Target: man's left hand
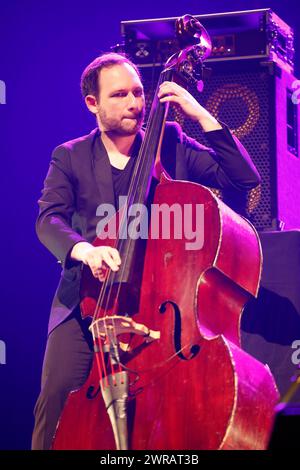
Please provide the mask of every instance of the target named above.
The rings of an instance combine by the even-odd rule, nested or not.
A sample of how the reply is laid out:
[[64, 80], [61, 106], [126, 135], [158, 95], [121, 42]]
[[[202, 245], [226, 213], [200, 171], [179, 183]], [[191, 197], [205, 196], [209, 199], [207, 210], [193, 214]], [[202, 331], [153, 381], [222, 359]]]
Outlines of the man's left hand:
[[206, 132], [223, 128], [219, 123], [205, 108], [201, 106], [193, 96], [185, 89], [174, 82], [165, 81], [161, 84], [159, 88], [158, 97], [161, 103], [168, 102], [174, 103], [179, 105], [185, 115], [191, 119], [199, 122], [205, 132]]

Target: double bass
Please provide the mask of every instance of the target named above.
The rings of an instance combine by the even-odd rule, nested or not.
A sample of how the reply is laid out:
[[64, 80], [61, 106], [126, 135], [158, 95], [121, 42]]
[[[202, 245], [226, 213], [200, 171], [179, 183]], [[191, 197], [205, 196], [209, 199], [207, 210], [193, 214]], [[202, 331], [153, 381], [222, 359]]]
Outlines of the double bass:
[[[236, 214], [204, 186], [186, 181], [174, 181], [164, 171], [154, 193], [153, 204], [157, 207], [171, 207], [175, 204], [184, 219], [183, 209], [188, 209], [188, 221], [196, 220], [197, 210], [201, 216], [202, 244], [199, 249], [190, 249], [192, 225], [178, 236], [175, 215], [169, 217], [169, 236], [165, 238], [162, 226], [150, 226], [148, 239], [144, 244], [134, 236], [127, 236], [129, 208], [145, 205], [150, 198], [153, 169], [158, 160], [168, 106], [160, 102], [155, 94], [145, 134], [132, 175], [127, 202], [108, 223], [104, 232], [109, 233], [108, 228], [115, 227], [117, 236], [109, 238], [98, 236], [94, 242], [94, 246], [109, 245], [117, 248], [123, 261], [118, 273], [107, 270], [105, 280], [101, 282], [93, 277], [88, 267], [83, 266], [81, 290], [81, 315], [89, 321], [94, 343], [94, 360], [88, 379], [82, 387], [69, 394], [55, 433], [52, 449], [158, 450], [187, 449], [265, 449], [272, 429], [275, 405], [278, 399], [276, 385], [268, 367], [259, 362], [240, 348], [240, 320], [246, 302], [258, 293], [262, 264], [261, 248], [257, 233], [249, 221]], [[204, 61], [211, 51], [211, 41], [204, 27], [193, 17], [186, 15], [176, 21], [177, 37], [180, 50], [169, 59], [160, 75], [158, 86], [165, 81], [177, 80], [196, 83], [200, 80]], [[141, 223], [140, 219], [133, 228], [133, 233], [137, 233]]]

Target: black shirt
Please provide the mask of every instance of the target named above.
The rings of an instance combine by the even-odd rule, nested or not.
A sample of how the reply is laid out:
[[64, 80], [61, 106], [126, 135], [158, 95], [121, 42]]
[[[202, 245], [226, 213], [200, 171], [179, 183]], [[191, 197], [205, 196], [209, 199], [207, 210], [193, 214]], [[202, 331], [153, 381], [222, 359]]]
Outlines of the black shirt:
[[120, 209], [119, 208], [119, 196], [126, 196], [128, 193], [131, 177], [136, 159], [134, 157], [130, 157], [124, 169], [119, 169], [111, 165], [113, 185], [114, 189], [116, 210]]

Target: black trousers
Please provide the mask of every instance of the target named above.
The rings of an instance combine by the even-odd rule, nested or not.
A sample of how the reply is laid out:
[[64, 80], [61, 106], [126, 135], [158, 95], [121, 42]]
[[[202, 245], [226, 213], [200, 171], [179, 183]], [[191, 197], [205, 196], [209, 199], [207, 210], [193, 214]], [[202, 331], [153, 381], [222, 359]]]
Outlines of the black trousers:
[[91, 334], [88, 330], [88, 323], [82, 321], [78, 307], [72, 315], [56, 328], [51, 333], [48, 338], [43, 366], [42, 375], [41, 391], [34, 409], [35, 423], [32, 438], [32, 450], [46, 450], [50, 449], [57, 424], [69, 392], [82, 386], [87, 379], [92, 363], [93, 355], [92, 338]]

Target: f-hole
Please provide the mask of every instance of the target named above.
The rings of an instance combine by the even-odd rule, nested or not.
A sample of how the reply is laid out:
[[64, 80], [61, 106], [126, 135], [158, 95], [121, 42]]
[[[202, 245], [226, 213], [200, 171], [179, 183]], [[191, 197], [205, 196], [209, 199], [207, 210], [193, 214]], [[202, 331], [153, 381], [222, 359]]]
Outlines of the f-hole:
[[188, 360], [192, 359], [197, 355], [200, 350], [200, 346], [197, 344], [192, 345], [190, 348], [189, 355], [185, 356], [182, 352], [181, 335], [181, 314], [180, 310], [178, 306], [175, 302], [167, 300], [160, 305], [159, 310], [160, 313], [163, 314], [166, 312], [167, 306], [169, 303], [173, 308], [175, 318], [174, 339], [174, 346], [177, 356], [183, 360]]

